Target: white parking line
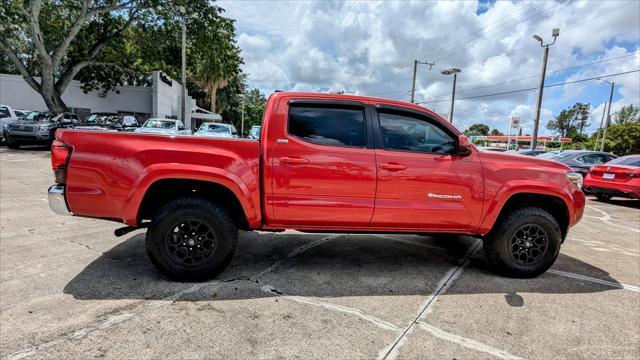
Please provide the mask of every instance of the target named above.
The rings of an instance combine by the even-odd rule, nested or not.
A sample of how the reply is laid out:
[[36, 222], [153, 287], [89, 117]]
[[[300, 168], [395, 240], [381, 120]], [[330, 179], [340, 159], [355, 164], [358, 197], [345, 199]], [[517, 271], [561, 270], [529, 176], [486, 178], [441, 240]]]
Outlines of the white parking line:
[[472, 244], [465, 255], [461, 260], [461, 264], [453, 267], [448, 270], [440, 280], [434, 291], [422, 304], [416, 316], [410, 323], [403, 333], [390, 344], [379, 352], [378, 359], [394, 359], [397, 354], [397, 350], [403, 346], [408, 336], [414, 330], [414, 325], [431, 311], [431, 306], [440, 295], [444, 294], [453, 283], [462, 273], [467, 264], [469, 259], [482, 244], [481, 240], [477, 239], [473, 245]]
[[551, 269], [546, 272], [557, 275], [578, 280], [581, 280], [596, 283], [620, 289], [623, 289], [636, 292], [640, 292], [640, 287], [626, 284], [616, 283], [609, 281], [577, 274], [573, 273], [556, 270]]
[[[593, 206], [587, 206], [587, 208], [591, 209], [600, 213], [603, 216], [597, 217], [598, 216], [594, 216], [584, 215], [587, 217], [598, 219], [607, 224], [614, 227], [617, 227], [632, 231], [639, 233], [640, 233], [640, 229], [627, 227], [619, 224], [615, 224], [611, 221], [613, 220], [609, 213]], [[624, 221], [622, 220], [615, 220], [618, 221]]]
[[320, 307], [324, 309], [335, 311], [352, 315], [371, 323], [378, 327], [396, 332], [402, 332], [402, 328], [383, 320], [367, 314], [358, 309], [348, 307], [344, 306], [321, 301], [307, 297], [288, 295], [281, 292], [269, 285], [264, 285], [259, 289], [263, 292], [272, 295], [276, 295], [295, 302]]
[[447, 332], [441, 329], [422, 322], [418, 322], [417, 326], [435, 337], [441, 339], [454, 343], [469, 349], [489, 354], [501, 359], [514, 360], [523, 360], [523, 358], [509, 353], [503, 350], [495, 348], [489, 345], [464, 337]]

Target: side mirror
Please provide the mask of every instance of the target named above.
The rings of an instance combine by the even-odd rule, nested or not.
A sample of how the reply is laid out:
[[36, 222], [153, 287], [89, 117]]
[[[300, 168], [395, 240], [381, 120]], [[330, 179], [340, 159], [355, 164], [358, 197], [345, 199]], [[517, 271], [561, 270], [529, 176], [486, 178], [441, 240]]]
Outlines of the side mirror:
[[472, 149], [473, 145], [471, 141], [464, 135], [460, 135], [458, 138], [458, 150], [457, 155], [460, 156], [464, 157], [468, 156], [472, 154]]

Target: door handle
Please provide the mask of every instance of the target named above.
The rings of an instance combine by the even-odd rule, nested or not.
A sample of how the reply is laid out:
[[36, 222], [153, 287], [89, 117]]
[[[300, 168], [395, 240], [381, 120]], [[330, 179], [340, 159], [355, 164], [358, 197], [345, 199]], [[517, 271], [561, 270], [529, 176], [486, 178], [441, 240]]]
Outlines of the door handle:
[[385, 163], [380, 165], [380, 168], [390, 171], [396, 171], [405, 170], [407, 167], [404, 165], [396, 163]]
[[288, 156], [284, 157], [281, 157], [280, 160], [282, 163], [293, 164], [304, 164], [309, 163], [309, 160], [301, 157], [295, 156]]

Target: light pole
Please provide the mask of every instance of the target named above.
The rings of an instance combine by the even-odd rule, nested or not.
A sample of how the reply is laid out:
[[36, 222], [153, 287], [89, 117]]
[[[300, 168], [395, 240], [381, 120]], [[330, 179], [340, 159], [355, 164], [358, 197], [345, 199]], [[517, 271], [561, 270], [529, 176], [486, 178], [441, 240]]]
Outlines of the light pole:
[[610, 119], [610, 113], [612, 102], [613, 93], [614, 93], [615, 82], [610, 82], [606, 80], [602, 79], [599, 79], [611, 85], [609, 104], [607, 110], [606, 120], [605, 121], [603, 134], [602, 141], [600, 149], [600, 151], [604, 151], [604, 145], [606, 140], [607, 130]]
[[441, 70], [441, 74], [448, 75], [453, 75], [452, 97], [451, 98], [451, 107], [450, 111], [449, 118], [450, 123], [453, 123], [453, 116], [455, 97], [455, 93], [457, 77], [457, 73], [461, 72], [461, 70], [457, 68], [451, 68], [449, 69]]
[[186, 25], [185, 21], [186, 15], [186, 8], [181, 5], [179, 9], [181, 17], [181, 28], [182, 32], [181, 37], [181, 113], [182, 119], [186, 127], [193, 131], [190, 119], [189, 118], [187, 123], [186, 110], [186, 98], [187, 94], [186, 83]]
[[436, 64], [434, 62], [430, 63], [427, 61], [422, 62], [418, 60], [414, 60], [413, 72], [413, 76], [411, 94], [411, 103], [415, 103], [415, 87], [416, 83], [417, 65], [420, 64], [429, 65], [429, 70], [431, 70], [432, 66]]
[[539, 36], [534, 34], [533, 38], [539, 42], [541, 46], [545, 49], [544, 52], [543, 64], [541, 74], [539, 89], [536, 108], [536, 115], [534, 121], [534, 127], [532, 140], [531, 147], [532, 150], [535, 150], [537, 146], [537, 140], [541, 108], [542, 99], [545, 79], [548, 56], [549, 50], [549, 46], [554, 45], [559, 35], [559, 29], [557, 28], [552, 29], [553, 42], [546, 44], [543, 43], [543, 39]]

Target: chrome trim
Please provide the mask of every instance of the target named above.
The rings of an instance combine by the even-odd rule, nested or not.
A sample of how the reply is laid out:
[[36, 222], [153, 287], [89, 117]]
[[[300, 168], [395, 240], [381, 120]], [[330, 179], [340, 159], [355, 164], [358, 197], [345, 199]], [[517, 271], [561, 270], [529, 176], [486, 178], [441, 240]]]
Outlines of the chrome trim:
[[48, 190], [48, 199], [51, 210], [55, 213], [59, 215], [65, 215], [69, 216], [73, 215], [68, 208], [66, 202], [64, 194], [65, 190], [64, 186], [58, 185], [51, 185]]

